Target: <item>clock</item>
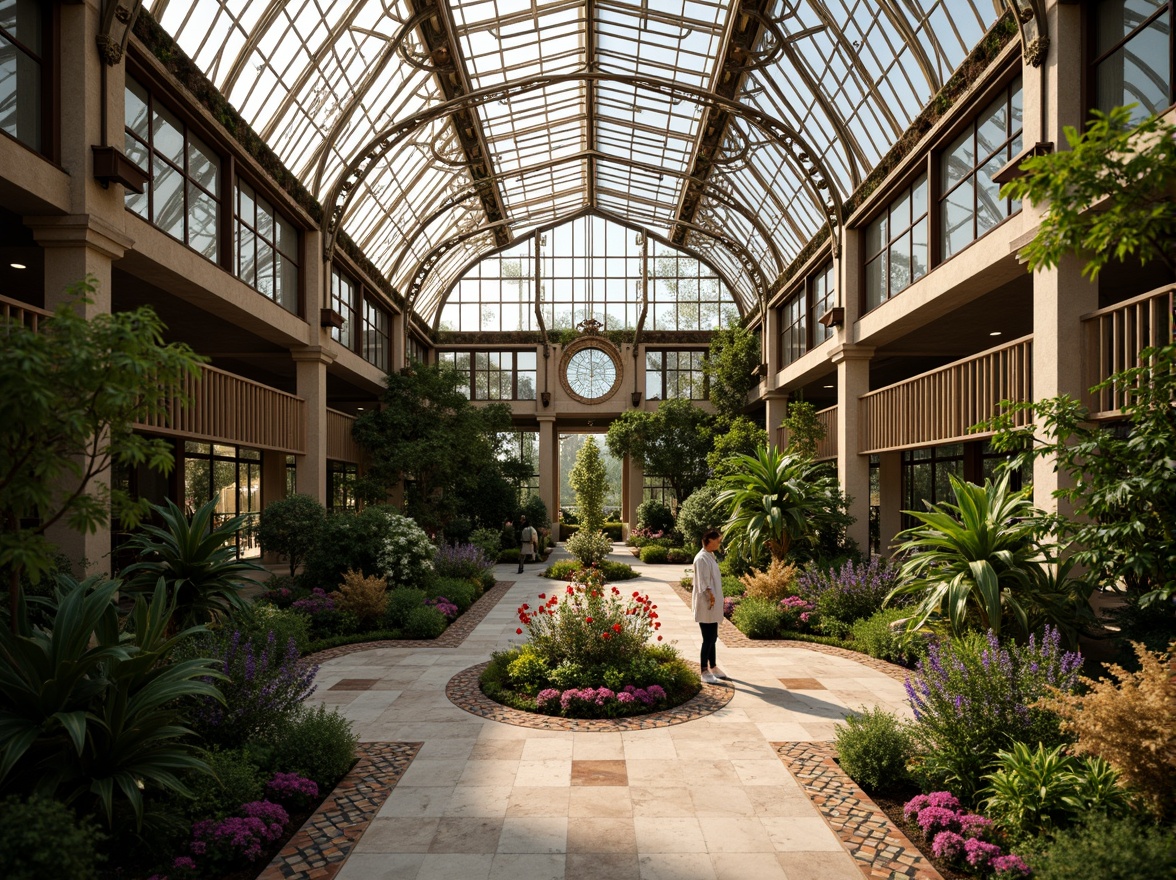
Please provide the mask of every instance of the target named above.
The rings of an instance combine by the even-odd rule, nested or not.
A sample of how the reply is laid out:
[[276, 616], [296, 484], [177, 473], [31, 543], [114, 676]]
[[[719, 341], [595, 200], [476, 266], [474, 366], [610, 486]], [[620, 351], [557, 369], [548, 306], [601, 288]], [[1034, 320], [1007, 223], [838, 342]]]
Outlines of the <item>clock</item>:
[[598, 337], [577, 339], [567, 346], [561, 359], [560, 379], [565, 391], [574, 399], [582, 403], [597, 403], [611, 397], [620, 385], [622, 374], [621, 362], [618, 354], [605, 339]]

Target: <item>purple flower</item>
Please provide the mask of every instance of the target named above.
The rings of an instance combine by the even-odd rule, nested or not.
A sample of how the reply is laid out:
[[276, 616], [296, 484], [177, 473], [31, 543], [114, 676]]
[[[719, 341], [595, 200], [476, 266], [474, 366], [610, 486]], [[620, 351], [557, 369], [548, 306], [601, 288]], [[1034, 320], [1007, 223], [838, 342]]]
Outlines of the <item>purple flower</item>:
[[974, 838], [985, 839], [991, 834], [994, 826], [992, 820], [980, 815], [968, 813], [960, 815], [960, 833], [967, 838]]
[[956, 859], [964, 852], [965, 844], [965, 839], [953, 831], [940, 831], [935, 835], [932, 845], [932, 852], [935, 857], [950, 861]]
[[174, 859], [172, 869], [183, 870], [196, 870], [196, 864], [194, 860], [187, 856], [179, 856]]
[[295, 601], [292, 607], [296, 610], [312, 616], [318, 614], [335, 610], [334, 600], [321, 588], [315, 587], [310, 596]]
[[956, 796], [948, 791], [937, 791], [931, 792], [928, 796], [928, 805], [950, 810], [958, 810], [961, 804]]
[[647, 694], [655, 701], [660, 701], [666, 699], [666, 694], [663, 688], [656, 684], [651, 684], [646, 690]]
[[1031, 870], [1027, 864], [1018, 856], [1011, 854], [993, 857], [988, 865], [997, 875], [998, 880], [1014, 880], [1030, 876]]
[[462, 544], [446, 544], [437, 548], [433, 558], [434, 571], [438, 576], [464, 579], [480, 577], [483, 573], [492, 569], [495, 563], [476, 545], [466, 543]]
[[971, 866], [977, 868], [985, 868], [992, 859], [1002, 855], [1002, 851], [999, 846], [974, 838], [965, 840], [964, 849], [967, 863]]
[[931, 839], [936, 832], [946, 830], [959, 832], [959, 815], [955, 810], [934, 806], [929, 806], [918, 812], [917, 821], [926, 838]]
[[930, 805], [929, 797], [924, 794], [919, 794], [910, 800], [904, 805], [903, 812], [905, 818], [909, 821], [913, 821], [919, 812]]
[[296, 773], [290, 773], [278, 772], [266, 785], [266, 794], [272, 796], [277, 800], [298, 803], [317, 798], [318, 794], [318, 785], [312, 780], [303, 777]]

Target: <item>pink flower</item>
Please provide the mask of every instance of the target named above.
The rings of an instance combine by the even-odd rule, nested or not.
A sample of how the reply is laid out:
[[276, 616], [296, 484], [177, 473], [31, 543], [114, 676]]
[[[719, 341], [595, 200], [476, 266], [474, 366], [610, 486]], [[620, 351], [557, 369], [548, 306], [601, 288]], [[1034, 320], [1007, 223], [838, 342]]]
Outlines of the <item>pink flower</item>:
[[904, 817], [912, 822], [920, 811], [930, 805], [929, 797], [924, 794], [919, 794], [905, 804], [903, 810]]
[[959, 815], [953, 810], [935, 806], [928, 806], [918, 812], [917, 822], [926, 837], [931, 839], [937, 831], [959, 831]]
[[1030, 876], [1031, 870], [1027, 864], [1018, 856], [1010, 854], [992, 858], [989, 866], [998, 876], [999, 880], [1013, 880]]
[[970, 838], [964, 842], [964, 851], [966, 855], [966, 860], [969, 865], [976, 868], [985, 868], [991, 860], [1002, 855], [1002, 851], [999, 846], [974, 838]]
[[932, 845], [932, 852], [935, 857], [950, 861], [956, 859], [963, 853], [965, 846], [964, 838], [952, 831], [940, 831], [935, 835]]
[[993, 822], [986, 817], [975, 814], [963, 814], [959, 816], [960, 832], [964, 837], [984, 839], [992, 832]]

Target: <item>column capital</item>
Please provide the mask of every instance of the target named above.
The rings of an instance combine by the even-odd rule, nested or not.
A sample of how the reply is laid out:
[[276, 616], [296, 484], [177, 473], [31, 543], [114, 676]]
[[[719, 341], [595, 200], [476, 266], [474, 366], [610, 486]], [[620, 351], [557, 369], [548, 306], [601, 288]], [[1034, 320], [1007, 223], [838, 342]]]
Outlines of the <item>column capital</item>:
[[290, 357], [296, 362], [300, 362], [319, 363], [325, 365], [331, 365], [336, 359], [336, 354], [332, 350], [325, 346], [308, 346], [304, 348], [290, 350]]
[[874, 346], [870, 346], [847, 343], [843, 343], [834, 347], [829, 355], [829, 359], [833, 364], [838, 365], [845, 361], [868, 360], [872, 359], [876, 350]]
[[58, 216], [27, 216], [22, 218], [25, 225], [29, 227], [37, 243], [44, 248], [65, 248], [83, 245], [113, 260], [121, 259], [127, 250], [132, 248], [134, 240], [105, 220], [95, 214], [79, 214]]
[[557, 417], [553, 414], [536, 414], [535, 418], [538, 422], [543, 423], [547, 422], [554, 423]]

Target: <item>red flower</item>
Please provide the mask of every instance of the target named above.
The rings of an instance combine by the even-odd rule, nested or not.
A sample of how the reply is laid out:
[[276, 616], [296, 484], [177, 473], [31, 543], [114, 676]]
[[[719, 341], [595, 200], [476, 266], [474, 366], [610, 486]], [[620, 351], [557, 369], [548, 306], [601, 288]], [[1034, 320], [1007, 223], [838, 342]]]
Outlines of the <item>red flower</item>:
[[614, 632], [621, 632], [622, 628], [621, 624], [617, 623], [618, 624], [614, 624], [612, 628]]
[[545, 599], [547, 595], [543, 594], [538, 594], [538, 598], [541, 599]]
[[521, 628], [517, 628], [516, 630], [516, 634], [522, 634], [523, 630]]
[[606, 639], [610, 638], [610, 635], [607, 631], [602, 633], [602, 638], [608, 640]]
[[529, 609], [529, 605], [525, 602], [521, 607], [521, 609], [525, 610]]
[[593, 623], [594, 619], [591, 617], [586, 617], [585, 622], [589, 624]]
[[657, 641], [662, 641], [663, 639], [664, 638], [660, 635], [657, 636]]

